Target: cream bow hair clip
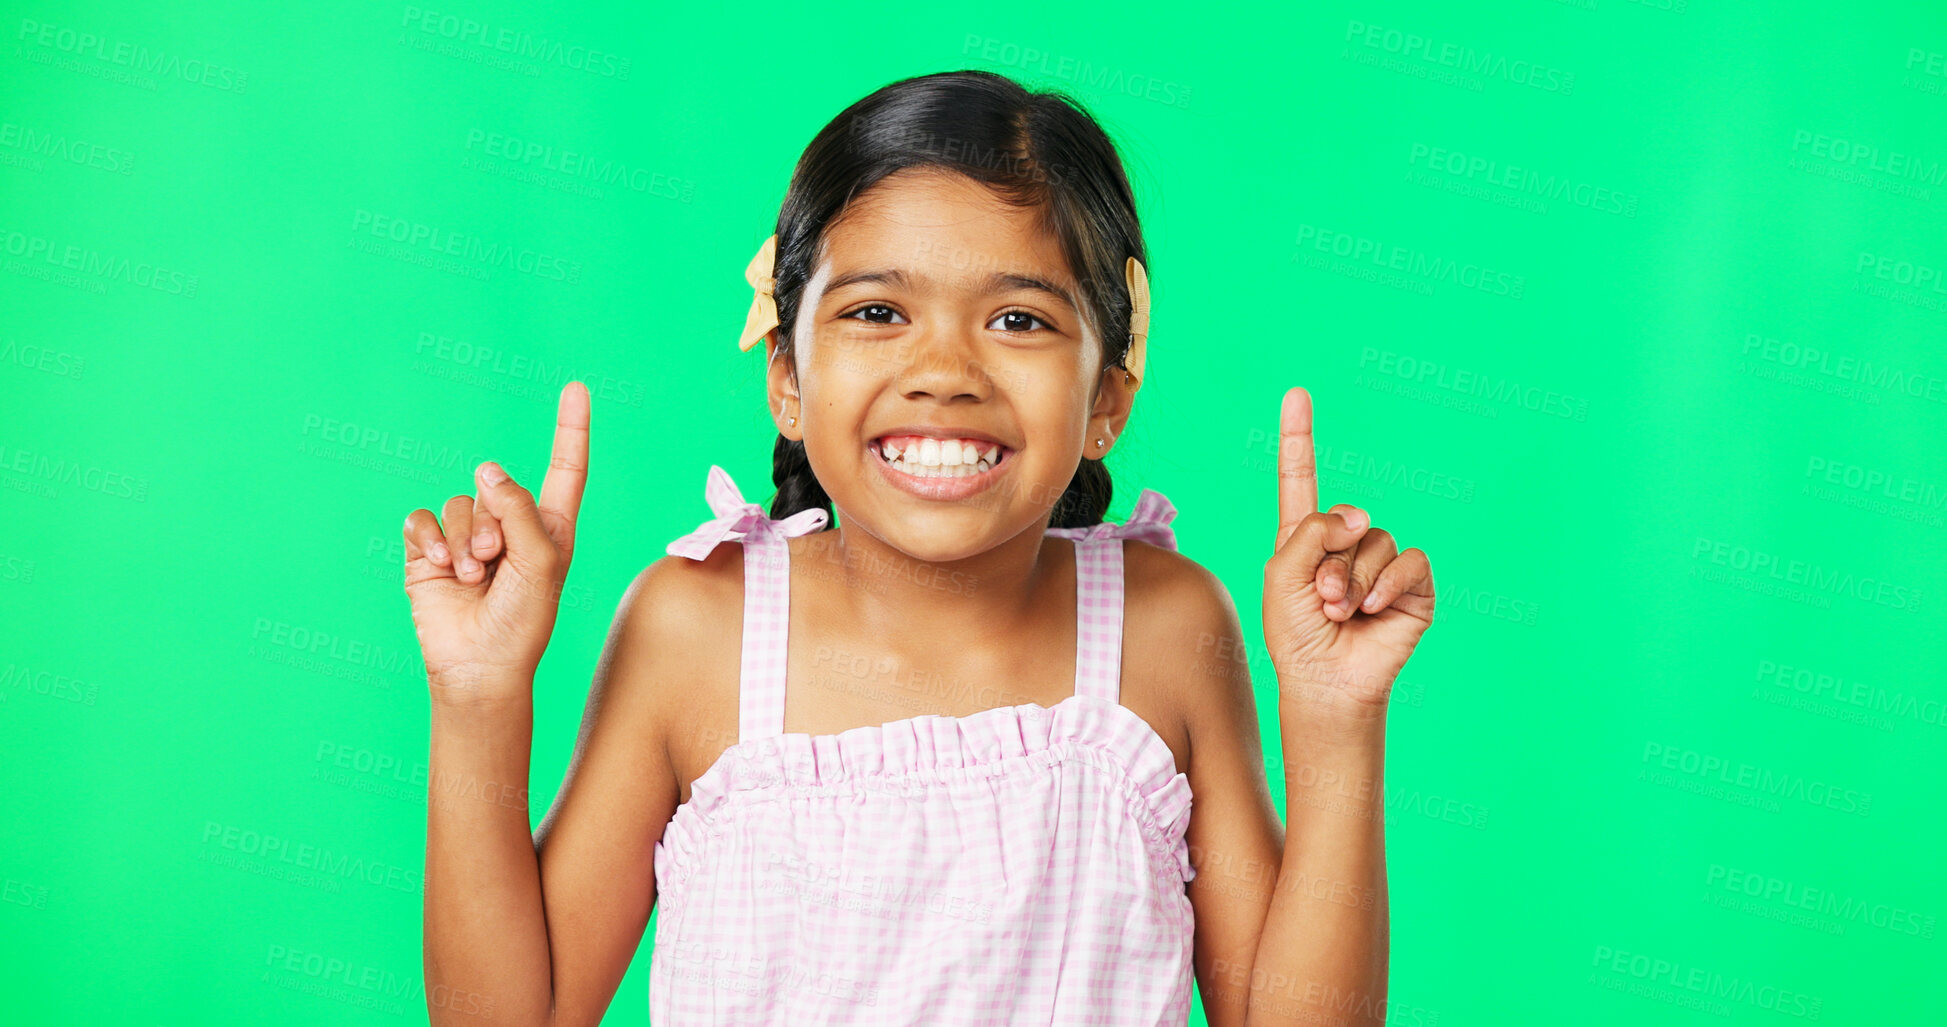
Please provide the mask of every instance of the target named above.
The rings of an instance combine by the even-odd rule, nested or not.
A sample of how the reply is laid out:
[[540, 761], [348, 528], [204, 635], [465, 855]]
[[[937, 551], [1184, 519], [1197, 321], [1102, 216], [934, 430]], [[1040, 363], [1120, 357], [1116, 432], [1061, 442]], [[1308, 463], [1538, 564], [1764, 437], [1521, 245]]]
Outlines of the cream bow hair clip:
[[[745, 277], [755, 292], [740, 339], [739, 348], [746, 351], [780, 324], [774, 296], [776, 235], [771, 235], [746, 267]], [[1133, 388], [1139, 389], [1143, 375], [1149, 326], [1150, 295], [1145, 266], [1132, 255], [1125, 262], [1125, 281], [1133, 303], [1130, 324], [1130, 345], [1123, 363]]]

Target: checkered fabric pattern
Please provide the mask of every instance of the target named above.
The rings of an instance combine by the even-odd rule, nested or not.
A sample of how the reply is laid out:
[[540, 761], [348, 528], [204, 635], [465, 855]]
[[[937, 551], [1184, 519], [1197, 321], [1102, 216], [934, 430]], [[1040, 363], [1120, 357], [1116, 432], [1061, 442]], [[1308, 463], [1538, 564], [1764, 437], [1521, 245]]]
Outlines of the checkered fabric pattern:
[[1174, 549], [1173, 507], [1160, 493], [1145, 489], [1129, 522], [1047, 532], [1074, 540], [1077, 564], [1076, 694], [1055, 704], [994, 707], [966, 717], [926, 715], [821, 736], [783, 732], [788, 616], [789, 538], [824, 526], [822, 509], [771, 521], [713, 464], [705, 494], [717, 516], [667, 549], [698, 560], [726, 539], [745, 544], [746, 579], [739, 739], [693, 784], [691, 800], [677, 809], [654, 853], [659, 910], [651, 960], [650, 1013], [654, 1024], [830, 1025], [1184, 1025], [1191, 999], [1194, 917], [1184, 886], [1194, 876], [1186, 841], [1192, 794], [1165, 741], [1119, 700], [1124, 538], [1138, 538]]

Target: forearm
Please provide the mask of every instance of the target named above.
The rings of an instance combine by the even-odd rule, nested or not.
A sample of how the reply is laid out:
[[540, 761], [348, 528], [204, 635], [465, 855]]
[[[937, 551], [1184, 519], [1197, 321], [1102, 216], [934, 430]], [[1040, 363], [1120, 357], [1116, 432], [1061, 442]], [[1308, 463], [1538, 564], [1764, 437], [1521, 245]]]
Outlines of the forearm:
[[530, 825], [527, 794], [532, 726], [532, 703], [480, 709], [434, 702], [432, 716], [424, 906], [424, 973], [430, 1019], [433, 1024], [496, 1023], [548, 1024], [552, 1014], [552, 971], [538, 860]]
[[1384, 858], [1384, 707], [1345, 712], [1343, 704], [1328, 704], [1305, 694], [1316, 690], [1281, 683], [1279, 708], [1287, 802], [1286, 840], [1279, 876], [1255, 956], [1247, 1023], [1255, 1027], [1279, 1024], [1349, 1027], [1384, 1024], [1388, 954], [1387, 903]]

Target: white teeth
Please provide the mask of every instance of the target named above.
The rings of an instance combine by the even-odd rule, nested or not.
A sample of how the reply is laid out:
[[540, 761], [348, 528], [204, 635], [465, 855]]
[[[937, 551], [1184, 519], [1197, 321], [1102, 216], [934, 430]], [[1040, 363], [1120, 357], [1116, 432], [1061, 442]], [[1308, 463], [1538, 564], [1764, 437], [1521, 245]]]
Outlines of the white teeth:
[[895, 443], [886, 440], [878, 447], [886, 462], [902, 472], [920, 477], [959, 477], [982, 473], [991, 469], [1000, 462], [1002, 454], [999, 444], [987, 444], [983, 451], [980, 443], [952, 439], [944, 440], [924, 438], [903, 453]]

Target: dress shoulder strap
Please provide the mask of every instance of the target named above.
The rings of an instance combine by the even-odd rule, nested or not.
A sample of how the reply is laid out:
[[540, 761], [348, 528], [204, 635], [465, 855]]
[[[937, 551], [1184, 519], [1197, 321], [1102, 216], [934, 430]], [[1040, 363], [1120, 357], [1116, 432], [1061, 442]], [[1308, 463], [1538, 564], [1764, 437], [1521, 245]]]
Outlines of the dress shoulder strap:
[[1046, 534], [1074, 540], [1077, 582], [1077, 634], [1076, 693], [1119, 703], [1125, 596], [1123, 539], [1133, 538], [1175, 551], [1177, 547], [1174, 532], [1169, 526], [1177, 510], [1162, 493], [1144, 488], [1129, 519], [1119, 524], [1105, 521], [1087, 528], [1049, 529]]
[[788, 538], [822, 529], [830, 519], [824, 508], [810, 508], [781, 519], [770, 519], [757, 504], [746, 501], [726, 470], [713, 463], [706, 483], [706, 498], [715, 516], [692, 531], [668, 544], [666, 553], [702, 561], [721, 541], [738, 540], [744, 544], [744, 599], [739, 691], [739, 741], [782, 734], [787, 663], [789, 616], [789, 561]]

